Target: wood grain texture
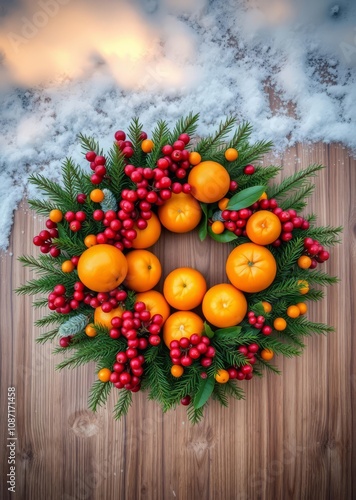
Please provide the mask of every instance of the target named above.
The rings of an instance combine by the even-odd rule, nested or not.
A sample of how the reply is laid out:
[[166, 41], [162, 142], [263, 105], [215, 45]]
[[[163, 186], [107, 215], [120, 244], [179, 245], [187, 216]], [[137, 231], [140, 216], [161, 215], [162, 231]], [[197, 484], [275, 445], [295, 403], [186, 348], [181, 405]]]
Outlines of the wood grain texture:
[[[32, 235], [44, 225], [24, 205], [17, 211], [9, 251], [1, 256], [1, 338], [1, 499], [11, 498], [6, 486], [7, 462], [6, 402], [8, 385], [16, 387], [17, 407], [16, 498], [30, 500], [192, 499], [209, 500], [258, 500], [319, 499], [342, 500], [356, 498], [355, 464], [356, 368], [355, 364], [356, 222], [355, 188], [356, 184], [356, 162], [341, 145], [298, 145], [279, 156], [266, 158], [265, 163], [283, 164], [285, 176], [314, 162], [324, 163], [327, 167], [316, 180], [316, 190], [309, 207], [318, 214], [318, 223], [344, 226], [343, 241], [332, 253], [326, 269], [341, 278], [340, 284], [328, 290], [324, 301], [311, 306], [309, 315], [313, 320], [327, 322], [336, 328], [335, 335], [308, 338], [306, 352], [299, 359], [278, 359], [283, 376], [270, 375], [241, 384], [246, 390], [246, 401], [232, 401], [228, 409], [224, 409], [214, 402], [210, 404], [203, 422], [193, 427], [188, 423], [184, 407], [163, 415], [155, 403], [146, 401], [144, 394], [134, 394], [134, 404], [125, 419], [114, 423], [111, 413], [115, 400], [114, 390], [106, 407], [94, 415], [86, 407], [88, 391], [95, 376], [92, 365], [72, 371], [57, 372], [54, 368], [58, 360], [51, 356], [52, 345], [38, 346], [34, 341], [40, 332], [32, 325], [39, 313], [32, 310], [30, 297], [18, 297], [11, 291], [32, 276], [15, 260], [20, 254], [33, 252]], [[224, 264], [228, 252], [227, 247], [213, 242], [202, 244], [194, 233], [182, 236], [165, 234], [155, 249], [163, 264], [164, 274], [181, 265], [195, 266], [207, 276], [210, 285], [225, 281]]]

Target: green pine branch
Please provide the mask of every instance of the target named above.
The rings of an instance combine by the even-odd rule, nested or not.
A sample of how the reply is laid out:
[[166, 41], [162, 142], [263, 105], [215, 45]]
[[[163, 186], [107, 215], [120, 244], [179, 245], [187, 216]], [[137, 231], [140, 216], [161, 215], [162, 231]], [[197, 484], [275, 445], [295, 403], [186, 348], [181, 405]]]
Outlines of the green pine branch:
[[258, 342], [261, 348], [266, 349], [272, 350], [275, 354], [280, 354], [289, 358], [301, 355], [301, 349], [290, 344], [287, 336], [283, 337], [283, 342], [276, 337], [267, 337], [261, 335]]
[[293, 209], [299, 212], [303, 210], [307, 205], [307, 200], [313, 193], [316, 185], [311, 184], [307, 184], [299, 189], [297, 192], [292, 192], [291, 196], [288, 197], [282, 201], [279, 205], [283, 210]]
[[174, 141], [178, 140], [178, 138], [183, 132], [191, 136], [196, 132], [197, 127], [199, 118], [199, 114], [193, 114], [192, 111], [189, 115], [178, 120], [170, 136], [170, 144], [173, 144]]
[[273, 373], [274, 374], [280, 375], [281, 373], [281, 371], [276, 367], [269, 362], [267, 362], [261, 358], [260, 357], [258, 358], [259, 362], [259, 367], [267, 371], [269, 371]]
[[310, 237], [319, 241], [319, 243], [325, 246], [330, 247], [335, 245], [341, 243], [340, 233], [344, 230], [342, 226], [337, 227], [333, 227], [328, 225], [329, 226], [312, 227], [307, 230], [303, 232], [304, 235]]
[[151, 169], [155, 168], [157, 160], [162, 156], [161, 150], [164, 145], [169, 143], [170, 137], [170, 132], [166, 121], [159, 120], [152, 134], [152, 140], [154, 144], [153, 149], [151, 153], [146, 155], [147, 166], [151, 168]]
[[261, 140], [251, 145], [247, 143], [240, 147], [239, 152], [239, 156], [238, 160], [240, 165], [244, 165], [253, 164], [261, 159], [266, 154], [271, 151], [273, 145], [273, 141], [267, 141]]
[[275, 166], [261, 167], [255, 167], [255, 173], [252, 175], [254, 176], [242, 174], [242, 170], [245, 165], [239, 163], [236, 167], [232, 168], [232, 167], [227, 166], [229, 173], [232, 178], [237, 180], [240, 189], [242, 189], [256, 185], [263, 185], [267, 186], [269, 182], [278, 175], [280, 171], [280, 167]]
[[35, 321], [35, 326], [42, 328], [42, 327], [46, 327], [50, 325], [54, 325], [58, 324], [59, 325], [63, 323], [68, 319], [69, 315], [66, 315], [60, 314], [56, 312], [50, 312], [50, 313], [43, 317]]
[[119, 391], [119, 395], [118, 400], [114, 408], [114, 419], [117, 420], [126, 415], [132, 403], [132, 393], [130, 390], [122, 389]]
[[281, 201], [287, 196], [291, 196], [291, 191], [296, 189], [303, 188], [307, 184], [309, 184], [309, 179], [316, 176], [317, 172], [325, 167], [319, 164], [314, 164], [307, 167], [307, 168], [297, 172], [286, 178], [278, 184], [270, 186], [268, 190], [268, 194], [269, 198], [275, 198], [279, 201]]
[[46, 342], [54, 340], [58, 335], [58, 328], [42, 334], [36, 339], [36, 341], [37, 343], [42, 344], [46, 343]]
[[119, 147], [114, 143], [112, 147], [109, 151], [106, 157], [107, 159], [106, 166], [107, 172], [105, 177], [101, 185], [101, 189], [105, 188], [110, 189], [116, 198], [119, 198], [122, 191], [124, 187], [128, 187], [131, 183], [130, 179], [126, 176], [124, 172], [125, 164], [125, 160], [123, 155]]
[[194, 406], [192, 402], [191, 402], [187, 410], [187, 415], [190, 422], [194, 425], [200, 422], [202, 419], [204, 415], [204, 408], [208, 405], [206, 404], [199, 408], [198, 409], [194, 408]]
[[78, 206], [76, 200], [72, 198], [70, 194], [63, 188], [58, 184], [37, 173], [30, 176], [29, 179], [30, 183], [36, 186], [42, 192], [49, 197], [56, 206], [59, 209], [63, 212], [72, 211], [76, 211]]
[[220, 149], [229, 133], [231, 132], [236, 121], [235, 117], [228, 117], [224, 122], [220, 123], [219, 128], [216, 134], [200, 141], [196, 147], [196, 151], [201, 155], [203, 159], [210, 159], [215, 152]]
[[30, 199], [29, 198], [28, 203], [31, 209], [38, 213], [39, 215], [48, 216], [51, 210], [56, 209], [58, 209], [58, 205], [49, 201], [45, 200], [34, 199]]
[[250, 137], [253, 129], [251, 124], [247, 122], [242, 122], [238, 127], [234, 134], [232, 138], [228, 143], [227, 145], [227, 149], [229, 148], [233, 148], [239, 150], [240, 145], [242, 145], [248, 143]]
[[128, 137], [130, 141], [131, 141], [133, 145], [134, 153], [129, 162], [136, 165], [143, 165], [145, 155], [141, 148], [142, 140], [140, 136], [143, 130], [143, 127], [138, 118], [134, 117], [131, 121], [128, 128]]
[[164, 407], [165, 407], [165, 411], [173, 407], [179, 403], [181, 399], [187, 395], [191, 395], [195, 394], [200, 381], [201, 380], [200, 375], [201, 370], [193, 365], [186, 369], [182, 377], [178, 379], [172, 378], [172, 386], [169, 400], [166, 401]]
[[97, 379], [93, 384], [90, 391], [88, 401], [88, 408], [95, 412], [99, 406], [103, 406], [106, 402], [110, 393], [112, 386], [113, 385], [109, 382], [104, 383]]
[[[162, 405], [163, 411], [166, 411], [166, 402], [170, 400], [171, 387], [168, 381], [168, 376], [167, 363], [165, 363], [162, 355], [157, 355], [152, 362], [148, 362], [147, 357], [146, 358], [147, 367], [146, 369], [147, 387], [149, 391], [148, 398], [151, 399], [156, 400]], [[157, 347], [157, 351], [163, 348]]]
[[22, 264], [23, 266], [28, 267], [33, 270], [38, 274], [42, 275], [43, 274], [51, 274], [53, 273], [62, 278], [63, 274], [59, 267], [59, 261], [48, 255], [40, 255], [36, 257], [24, 255], [19, 257], [18, 259]]
[[302, 238], [296, 238], [283, 245], [281, 250], [278, 256], [277, 263], [277, 275], [279, 281], [283, 279], [291, 270], [298, 259], [302, 254], [304, 246]]
[[226, 392], [225, 384], [222, 384], [216, 383], [212, 394], [211, 396], [213, 400], [217, 400], [222, 406], [227, 407], [229, 402], [228, 396]]
[[80, 133], [78, 136], [79, 141], [81, 142], [82, 148], [85, 154], [86, 152], [93, 151], [98, 155], [103, 155], [103, 150], [99, 148], [99, 143], [93, 138]]

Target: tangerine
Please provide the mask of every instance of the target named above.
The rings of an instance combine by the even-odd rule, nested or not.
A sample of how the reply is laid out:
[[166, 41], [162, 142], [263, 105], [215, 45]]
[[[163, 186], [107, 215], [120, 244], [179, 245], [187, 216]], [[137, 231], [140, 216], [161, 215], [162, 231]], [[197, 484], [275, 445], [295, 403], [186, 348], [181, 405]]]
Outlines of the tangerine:
[[238, 157], [239, 155], [238, 150], [237, 150], [234, 148], [229, 148], [225, 151], [224, 155], [226, 160], [230, 162], [235, 161]]
[[158, 208], [158, 215], [161, 222], [167, 229], [173, 232], [180, 233], [188, 232], [195, 228], [199, 223], [201, 218], [202, 212], [201, 206], [195, 198], [189, 194], [181, 193], [177, 194], [172, 194], [171, 198]]
[[141, 148], [143, 152], [148, 153], [152, 152], [154, 145], [153, 141], [149, 139], [144, 139], [141, 144]]
[[85, 329], [85, 332], [88, 337], [95, 337], [97, 334], [97, 330], [95, 328], [93, 323], [91, 323], [87, 325]]
[[184, 368], [180, 365], [173, 365], [171, 368], [171, 373], [174, 377], [178, 378], [182, 376], [184, 372]]
[[274, 352], [272, 350], [268, 349], [263, 349], [260, 354], [261, 358], [265, 360], [266, 361], [270, 361], [274, 356]]
[[211, 229], [214, 234], [221, 234], [224, 232], [225, 228], [224, 223], [221, 221], [216, 221], [211, 225]]
[[298, 285], [300, 286], [299, 291], [302, 295], [307, 294], [309, 291], [309, 285], [307, 281], [305, 280], [298, 280]]
[[216, 202], [223, 198], [229, 190], [230, 186], [230, 177], [226, 169], [219, 163], [212, 161], [204, 161], [193, 167], [190, 172], [188, 178], [188, 182], [191, 187], [191, 194], [198, 200], [205, 203], [211, 203]]
[[183, 268], [178, 268], [169, 273], [164, 282], [163, 289], [163, 294], [170, 305], [175, 308], [181, 310], [188, 310], [193, 309], [199, 305], [202, 301], [207, 289], [207, 287], [205, 279], [201, 273], [195, 269], [188, 267], [181, 267]]
[[288, 307], [286, 312], [288, 316], [292, 318], [296, 318], [299, 317], [300, 313], [300, 311], [297, 305], [292, 305]]
[[224, 369], [219, 369], [215, 376], [215, 380], [219, 383], [225, 384], [226, 383], [227, 383], [230, 377], [228, 371]]
[[136, 249], [144, 249], [149, 247], [155, 244], [158, 240], [161, 234], [161, 225], [159, 220], [157, 216], [153, 212], [151, 218], [147, 220], [147, 227], [144, 229], [139, 229], [135, 223], [134, 228], [137, 234], [136, 238], [132, 241], [132, 247]]
[[102, 382], [108, 382], [110, 379], [111, 373], [110, 369], [106, 368], [102, 368], [98, 373], [98, 379]]
[[152, 289], [157, 284], [161, 277], [162, 270], [160, 262], [158, 258], [153, 253], [143, 249], [130, 251], [126, 256], [128, 267], [127, 275], [125, 281], [125, 285], [132, 290], [139, 292], [144, 292]]
[[63, 218], [63, 214], [61, 210], [58, 209], [54, 209], [50, 211], [49, 218], [52, 222], [57, 223], [61, 222]]
[[228, 278], [235, 287], [242, 291], [252, 293], [262, 291], [272, 284], [276, 276], [277, 268], [275, 259], [270, 251], [266, 247], [258, 245], [254, 243], [244, 243], [234, 249], [230, 254], [226, 262], [226, 271]]
[[104, 244], [99, 244], [86, 249], [80, 257], [77, 268], [79, 279], [88, 289], [99, 292], [107, 292], [116, 288], [125, 279], [128, 268], [127, 260], [121, 251], [112, 245]]
[[169, 305], [164, 297], [160, 292], [153, 290], [148, 291], [136, 294], [136, 301], [142, 302], [146, 305], [146, 309], [151, 313], [151, 317], [156, 314], [160, 314], [163, 319], [163, 323], [166, 321], [170, 314], [170, 309]]
[[189, 157], [189, 163], [194, 166], [200, 163], [201, 161], [201, 155], [197, 152], [190, 152]]
[[299, 309], [301, 315], [305, 314], [307, 312], [308, 308], [306, 303], [302, 302], [296, 304]]
[[247, 302], [245, 297], [242, 292], [230, 284], [218, 284], [208, 290], [204, 297], [202, 305], [203, 314], [208, 321], [215, 326], [222, 328], [234, 326], [241, 322], [247, 311]]
[[204, 329], [204, 325], [203, 321], [196, 313], [189, 311], [177, 311], [170, 316], [165, 323], [163, 329], [163, 339], [167, 347], [170, 347], [170, 343], [174, 340], [179, 340], [183, 337], [189, 338], [193, 334], [198, 334], [200, 337], [202, 334]]
[[104, 192], [100, 189], [95, 189], [91, 191], [89, 196], [90, 196], [91, 201], [98, 203], [102, 202], [103, 201], [105, 197]]
[[305, 255], [301, 255], [303, 256], [300, 256], [297, 262], [298, 266], [303, 269], [309, 269], [312, 263], [312, 259], [309, 256]]
[[228, 200], [230, 199], [226, 197], [219, 200], [218, 205], [219, 209], [223, 211], [224, 210], [225, 210], [230, 200]]
[[84, 238], [84, 243], [87, 248], [91, 247], [97, 244], [97, 240], [96, 235], [92, 234], [89, 235]]
[[262, 305], [265, 313], [270, 313], [272, 310], [272, 305], [269, 303], [265, 301], [262, 301]]
[[281, 317], [279, 317], [275, 319], [273, 325], [276, 331], [282, 331], [286, 329], [287, 325], [287, 323], [285, 319]]
[[61, 266], [62, 272], [67, 273], [71, 273], [75, 268], [75, 267], [71, 260], [67, 260], [63, 262]]
[[246, 227], [246, 232], [249, 239], [253, 242], [260, 245], [267, 245], [273, 243], [280, 235], [282, 230], [282, 226], [279, 218], [273, 213], [267, 210], [260, 210], [251, 215], [247, 222]]

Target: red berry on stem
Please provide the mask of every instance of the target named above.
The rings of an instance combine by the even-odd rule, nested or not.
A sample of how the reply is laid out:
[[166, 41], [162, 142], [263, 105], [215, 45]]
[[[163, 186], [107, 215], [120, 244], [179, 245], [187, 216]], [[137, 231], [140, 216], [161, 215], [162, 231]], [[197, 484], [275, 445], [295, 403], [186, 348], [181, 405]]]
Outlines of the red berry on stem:
[[244, 171], [243, 169], [245, 175], [252, 175], [255, 171], [255, 167], [252, 165], [248, 165], [244, 167]]

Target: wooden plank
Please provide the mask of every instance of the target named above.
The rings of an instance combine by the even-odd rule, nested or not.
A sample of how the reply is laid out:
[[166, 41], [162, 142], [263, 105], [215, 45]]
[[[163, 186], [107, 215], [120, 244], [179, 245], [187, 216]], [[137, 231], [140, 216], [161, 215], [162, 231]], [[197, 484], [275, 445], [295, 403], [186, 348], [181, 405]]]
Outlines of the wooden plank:
[[[6, 403], [8, 386], [16, 387], [17, 411], [16, 498], [61, 500], [82, 499], [221, 499], [350, 499], [355, 497], [355, 401], [356, 379], [354, 326], [355, 322], [356, 212], [354, 189], [356, 182], [356, 162], [341, 145], [298, 145], [282, 154], [266, 158], [265, 163], [283, 164], [285, 176], [313, 162], [324, 163], [327, 167], [316, 180], [316, 191], [309, 208], [318, 214], [318, 223], [345, 226], [342, 245], [334, 249], [326, 269], [342, 278], [340, 284], [328, 290], [324, 302], [311, 305], [309, 315], [313, 320], [327, 322], [336, 327], [336, 333], [325, 337], [313, 337], [307, 340], [308, 348], [299, 359], [280, 359], [276, 362], [283, 372], [283, 377], [270, 375], [241, 384], [246, 390], [246, 401], [232, 401], [228, 410], [213, 402], [207, 410], [205, 420], [195, 427], [191, 426], [182, 407], [163, 415], [155, 403], [146, 401], [144, 394], [136, 394], [128, 416], [120, 422], [113, 421], [111, 414], [116, 394], [111, 395], [107, 407], [94, 414], [86, 407], [88, 391], [94, 378], [93, 365], [70, 371], [56, 372], [50, 345], [40, 346], [33, 342], [40, 332], [32, 325], [39, 313], [32, 310], [30, 297], [18, 297], [11, 291], [30, 277], [30, 272], [22, 267], [15, 258], [24, 253], [33, 253], [32, 236], [42, 228], [43, 220], [34, 216], [24, 204], [16, 213], [9, 251], [0, 257], [1, 287], [0, 345], [1, 353], [1, 456], [2, 498], [11, 498], [6, 486], [7, 462]], [[195, 233], [180, 236], [165, 234], [154, 249], [162, 261], [164, 274], [181, 265], [195, 266], [207, 276], [210, 285], [227, 280], [223, 270], [228, 249], [219, 243], [202, 244]]]

